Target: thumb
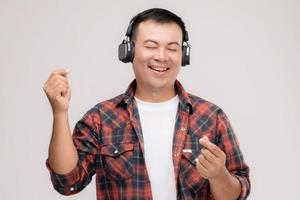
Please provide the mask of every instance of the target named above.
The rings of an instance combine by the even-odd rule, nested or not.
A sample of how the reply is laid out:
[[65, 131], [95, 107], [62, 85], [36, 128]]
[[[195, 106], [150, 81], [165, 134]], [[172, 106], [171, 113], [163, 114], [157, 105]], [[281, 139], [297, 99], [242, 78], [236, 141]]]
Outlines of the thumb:
[[53, 72], [55, 74], [57, 74], [65, 77], [69, 74], [70, 70], [67, 68], [63, 68], [65, 69], [59, 69]]
[[209, 142], [209, 140], [207, 136], [203, 136], [203, 137], [199, 139], [200, 144], [203, 144]]
[[70, 72], [70, 69], [67, 69], [67, 68], [63, 70], [61, 74], [62, 75], [66, 77]]

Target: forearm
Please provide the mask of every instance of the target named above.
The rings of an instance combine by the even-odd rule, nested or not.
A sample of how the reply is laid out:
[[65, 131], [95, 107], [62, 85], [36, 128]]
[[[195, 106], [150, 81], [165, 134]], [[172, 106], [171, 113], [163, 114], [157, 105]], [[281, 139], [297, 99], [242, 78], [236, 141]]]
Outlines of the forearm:
[[241, 192], [241, 186], [239, 181], [235, 176], [231, 175], [229, 171], [226, 169], [225, 168], [224, 173], [223, 172], [220, 176], [209, 179], [209, 182], [212, 194], [215, 200], [233, 200], [238, 198]]
[[68, 114], [66, 111], [65, 113], [53, 114], [53, 128], [52, 135], [49, 147], [49, 153], [48, 158], [49, 164], [52, 170], [57, 173], [60, 174], [64, 174], [68, 173], [72, 171], [76, 165], [78, 160], [78, 156], [76, 148], [73, 142], [69, 124], [68, 119]]

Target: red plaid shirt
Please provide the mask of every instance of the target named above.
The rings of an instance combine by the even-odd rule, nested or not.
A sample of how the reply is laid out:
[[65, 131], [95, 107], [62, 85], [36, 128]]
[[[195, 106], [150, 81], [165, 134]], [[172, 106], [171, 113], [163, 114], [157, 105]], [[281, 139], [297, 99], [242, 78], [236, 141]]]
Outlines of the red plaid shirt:
[[[92, 176], [96, 173], [97, 200], [106, 199], [117, 200], [121, 199], [132, 200], [152, 200], [151, 187], [144, 159], [144, 153], [143, 136], [137, 106], [134, 97], [134, 93], [137, 82], [133, 81], [125, 93], [110, 100], [98, 104], [86, 113], [82, 119], [76, 124], [73, 135], [73, 141], [78, 150], [79, 160], [77, 166], [69, 173], [64, 175], [60, 175], [53, 172], [47, 163], [51, 175], [51, 179], [55, 189], [60, 193], [66, 195], [74, 194], [82, 190], [92, 180]], [[195, 167], [195, 159], [200, 153], [201, 146], [198, 140], [205, 135], [213, 142], [219, 146], [226, 154], [226, 166], [232, 175], [236, 176], [240, 182], [242, 190], [239, 199], [245, 199], [248, 195], [250, 190], [249, 169], [245, 163], [236, 137], [225, 114], [220, 108], [213, 104], [193, 95], [186, 93], [184, 89], [177, 80], [175, 86], [179, 98], [179, 102], [173, 140], [173, 160], [177, 191], [177, 199], [184, 200], [200, 199], [203, 200], [213, 199], [211, 194], [208, 180], [202, 177]], [[191, 149], [193, 153], [187, 152], [183, 152], [183, 149]]]

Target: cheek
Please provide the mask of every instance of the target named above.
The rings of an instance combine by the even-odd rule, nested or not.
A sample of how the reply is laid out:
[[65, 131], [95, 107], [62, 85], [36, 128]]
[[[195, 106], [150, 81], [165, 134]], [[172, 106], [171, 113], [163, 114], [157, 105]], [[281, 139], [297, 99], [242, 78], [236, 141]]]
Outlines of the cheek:
[[136, 48], [135, 51], [134, 57], [134, 61], [135, 61], [141, 64], [142, 63], [146, 62], [150, 57], [151, 59], [151, 55], [149, 54], [150, 53], [141, 48]]
[[174, 65], [178, 66], [177, 65], [181, 66], [182, 54], [180, 53], [182, 52], [170, 55], [170, 57], [172, 61], [174, 64]]

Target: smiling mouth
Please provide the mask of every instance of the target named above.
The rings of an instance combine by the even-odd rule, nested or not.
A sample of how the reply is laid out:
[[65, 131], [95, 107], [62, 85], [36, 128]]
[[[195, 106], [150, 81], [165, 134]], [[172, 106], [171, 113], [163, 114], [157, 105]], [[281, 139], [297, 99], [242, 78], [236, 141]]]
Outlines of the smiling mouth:
[[164, 72], [170, 69], [171, 68], [165, 67], [155, 67], [149, 66], [150, 69], [155, 71], [158, 72]]

